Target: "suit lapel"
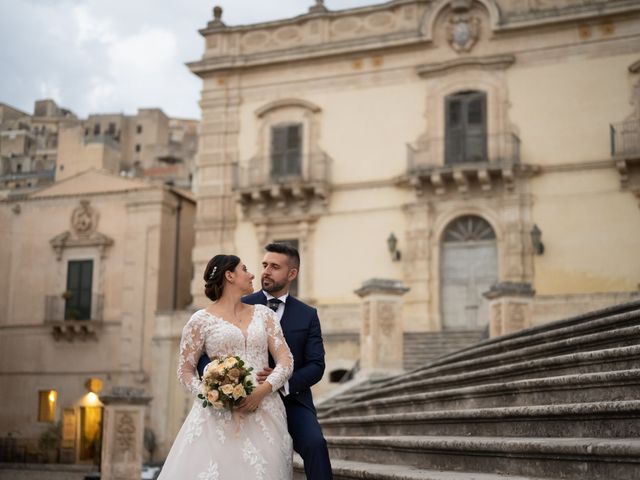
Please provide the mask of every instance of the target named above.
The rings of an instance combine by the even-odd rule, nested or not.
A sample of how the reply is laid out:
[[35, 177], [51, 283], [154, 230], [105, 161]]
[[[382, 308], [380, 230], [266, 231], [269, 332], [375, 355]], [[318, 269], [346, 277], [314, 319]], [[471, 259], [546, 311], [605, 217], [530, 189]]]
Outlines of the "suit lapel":
[[295, 300], [290, 296], [289, 296], [285, 305], [284, 313], [280, 322], [281, 327], [284, 333], [286, 331], [292, 322], [291, 318], [292, 320], [294, 313], [291, 311], [296, 309], [294, 305]]
[[259, 304], [266, 305], [267, 301], [266, 297], [262, 291], [259, 291], [242, 298], [243, 303], [249, 304], [250, 305], [254, 305]]

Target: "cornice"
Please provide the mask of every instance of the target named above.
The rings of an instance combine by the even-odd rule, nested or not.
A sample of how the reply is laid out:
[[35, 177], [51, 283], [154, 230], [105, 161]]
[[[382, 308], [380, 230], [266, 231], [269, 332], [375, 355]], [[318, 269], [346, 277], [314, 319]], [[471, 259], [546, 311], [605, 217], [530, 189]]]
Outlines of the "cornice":
[[309, 110], [314, 113], [320, 112], [321, 108], [313, 103], [306, 100], [294, 98], [286, 98], [271, 102], [264, 106], [258, 109], [255, 113], [258, 118], [262, 117], [269, 112], [280, 108], [291, 107], [296, 107], [303, 108]]
[[498, 55], [486, 57], [465, 57], [447, 61], [417, 66], [416, 71], [419, 76], [423, 78], [441, 74], [446, 71], [456, 69], [473, 67], [487, 69], [502, 70], [511, 66], [515, 61], [515, 55]]
[[[219, 21], [210, 22], [211, 27], [200, 30], [207, 43], [204, 56], [199, 60], [187, 64], [193, 73], [200, 76], [216, 73], [229, 73], [258, 67], [317, 60], [341, 56], [358, 55], [404, 48], [428, 48], [433, 45], [434, 28], [439, 17], [449, 11], [450, 0], [396, 0], [378, 5], [337, 11], [320, 11], [277, 21], [230, 27]], [[494, 36], [526, 30], [546, 28], [557, 24], [578, 23], [595, 19], [601, 20], [640, 12], [640, 3], [636, 0], [613, 0], [606, 2], [578, 3], [574, 5], [568, 0], [548, 8], [509, 10], [494, 0], [472, 0], [488, 11], [490, 35], [489, 40]], [[375, 17], [383, 23], [381, 28], [371, 27]], [[335, 30], [340, 22], [339, 35]]]
[[588, 20], [638, 12], [640, 12], [640, 5], [637, 0], [615, 0], [602, 4], [580, 5], [557, 8], [534, 10], [521, 13], [508, 13], [504, 16], [503, 23], [497, 31], [508, 32], [517, 30], [548, 26], [562, 23], [581, 22]]
[[209, 73], [222, 72], [228, 73], [257, 67], [268, 66], [351, 55], [377, 52], [406, 47], [424, 46], [431, 43], [427, 40], [419, 37], [418, 31], [409, 31], [375, 38], [369, 37], [315, 45], [281, 49], [251, 54], [230, 55], [217, 57], [210, 57], [198, 61], [186, 63], [187, 67], [195, 74], [201, 77]]
[[203, 37], [211, 34], [240, 32], [244, 33], [259, 29], [274, 29], [286, 26], [297, 25], [318, 19], [331, 19], [340, 18], [353, 15], [365, 14], [394, 9], [407, 4], [427, 3], [431, 3], [435, 0], [391, 0], [385, 3], [374, 5], [338, 10], [336, 11], [326, 10], [322, 12], [309, 12], [294, 17], [283, 19], [246, 25], [230, 26], [210, 22], [208, 27], [198, 30]]

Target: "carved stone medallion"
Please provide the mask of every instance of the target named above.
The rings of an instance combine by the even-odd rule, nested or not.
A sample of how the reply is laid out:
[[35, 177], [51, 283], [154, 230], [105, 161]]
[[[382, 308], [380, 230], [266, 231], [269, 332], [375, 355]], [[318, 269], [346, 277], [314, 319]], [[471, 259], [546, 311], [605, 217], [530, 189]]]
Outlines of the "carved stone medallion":
[[71, 220], [72, 230], [79, 236], [87, 236], [96, 230], [98, 217], [97, 211], [89, 206], [89, 200], [80, 200], [80, 206], [75, 209], [72, 213]]
[[466, 15], [455, 15], [450, 19], [447, 31], [447, 37], [450, 44], [453, 49], [458, 52], [469, 52], [478, 40], [480, 31], [480, 22], [479, 18]]

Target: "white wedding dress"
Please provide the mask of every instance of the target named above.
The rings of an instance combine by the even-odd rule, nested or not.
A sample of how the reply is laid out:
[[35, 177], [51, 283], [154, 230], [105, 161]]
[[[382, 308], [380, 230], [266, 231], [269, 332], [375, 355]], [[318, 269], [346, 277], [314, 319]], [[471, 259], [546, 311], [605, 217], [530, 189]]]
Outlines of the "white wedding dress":
[[[285, 383], [293, 371], [293, 360], [275, 313], [264, 305], [256, 305], [246, 334], [232, 324], [203, 310], [196, 311], [184, 327], [181, 340], [178, 373], [179, 381], [196, 397], [192, 408], [178, 434], [164, 464], [159, 480], [284, 480], [292, 478], [292, 441], [287, 429], [285, 408], [277, 392]], [[268, 364], [269, 351], [276, 362], [276, 366], [267, 379], [273, 388], [254, 413], [245, 413], [242, 418], [234, 417], [228, 410], [216, 410], [211, 407], [203, 408], [196, 394], [201, 393], [201, 383], [196, 373], [196, 365], [202, 353], [212, 356], [239, 355], [253, 370], [255, 386], [255, 374]]]

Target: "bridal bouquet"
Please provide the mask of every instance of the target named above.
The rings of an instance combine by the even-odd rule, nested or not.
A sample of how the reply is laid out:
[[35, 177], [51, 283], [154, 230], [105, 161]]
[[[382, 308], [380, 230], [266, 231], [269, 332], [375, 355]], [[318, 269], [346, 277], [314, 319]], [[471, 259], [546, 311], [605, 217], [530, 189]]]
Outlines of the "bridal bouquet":
[[202, 399], [202, 406], [205, 407], [211, 406], [216, 409], [224, 409], [231, 410], [238, 405], [241, 400], [252, 392], [254, 387], [250, 373], [253, 367], [246, 367], [244, 361], [238, 356], [223, 356], [221, 357], [214, 357], [206, 369], [202, 381], [202, 393], [198, 394], [198, 398]]

